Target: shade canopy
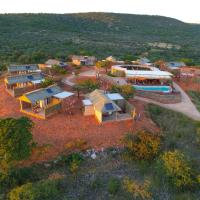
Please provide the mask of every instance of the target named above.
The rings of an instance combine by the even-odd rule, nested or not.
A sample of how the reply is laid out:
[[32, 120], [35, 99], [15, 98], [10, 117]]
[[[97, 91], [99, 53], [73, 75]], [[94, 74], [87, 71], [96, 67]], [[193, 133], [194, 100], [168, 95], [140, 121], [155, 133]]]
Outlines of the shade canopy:
[[74, 95], [75, 94], [70, 92], [64, 91], [62, 92], [61, 92], [57, 94], [53, 95], [55, 97], [60, 99], [64, 99]]
[[82, 100], [84, 106], [88, 106], [93, 105], [91, 101], [88, 99], [84, 99], [86, 100]]

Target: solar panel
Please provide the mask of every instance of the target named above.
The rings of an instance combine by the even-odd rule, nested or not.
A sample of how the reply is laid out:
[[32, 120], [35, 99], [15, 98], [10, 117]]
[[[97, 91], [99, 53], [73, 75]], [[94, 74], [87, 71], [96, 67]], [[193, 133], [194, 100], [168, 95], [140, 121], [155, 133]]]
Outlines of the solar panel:
[[33, 80], [33, 76], [32, 75], [28, 75], [27, 78]]
[[52, 93], [54, 92], [50, 89], [46, 89], [46, 90], [48, 93]]
[[108, 103], [106, 104], [105, 105], [105, 109], [108, 111], [114, 110], [113, 104], [112, 103]]

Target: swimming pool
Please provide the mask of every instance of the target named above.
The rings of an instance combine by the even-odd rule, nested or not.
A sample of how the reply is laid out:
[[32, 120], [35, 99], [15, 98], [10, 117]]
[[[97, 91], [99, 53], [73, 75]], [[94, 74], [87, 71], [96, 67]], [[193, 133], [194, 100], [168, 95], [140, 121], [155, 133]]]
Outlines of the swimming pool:
[[173, 89], [169, 86], [149, 86], [137, 85], [133, 85], [133, 87], [137, 90], [149, 91], [153, 92], [157, 92], [170, 93], [172, 90]]

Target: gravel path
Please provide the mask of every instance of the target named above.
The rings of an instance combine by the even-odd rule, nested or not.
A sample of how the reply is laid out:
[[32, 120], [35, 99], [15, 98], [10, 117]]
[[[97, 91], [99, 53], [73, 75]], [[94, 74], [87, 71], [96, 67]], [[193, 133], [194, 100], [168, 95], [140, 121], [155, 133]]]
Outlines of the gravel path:
[[192, 102], [188, 96], [178, 84], [174, 83], [173, 83], [176, 90], [180, 91], [181, 93], [182, 98], [182, 102], [181, 103], [173, 104], [165, 104], [157, 102], [153, 100], [136, 96], [135, 99], [143, 101], [148, 103], [152, 103], [168, 109], [179, 112], [195, 120], [200, 121], [200, 113], [196, 108], [194, 104]]

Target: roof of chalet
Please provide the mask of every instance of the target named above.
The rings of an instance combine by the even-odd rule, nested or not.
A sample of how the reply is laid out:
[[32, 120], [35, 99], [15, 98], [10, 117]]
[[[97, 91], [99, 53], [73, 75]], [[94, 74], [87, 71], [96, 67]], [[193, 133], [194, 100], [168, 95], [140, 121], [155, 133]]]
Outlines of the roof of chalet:
[[84, 59], [94, 60], [95, 62], [96, 58], [95, 56], [84, 56], [74, 55], [70, 58], [72, 58], [72, 60], [86, 60]]
[[12, 76], [8, 76], [6, 79], [7, 83], [11, 85], [12, 84], [19, 83], [23, 83], [37, 81], [42, 80], [44, 77], [40, 74], [42, 73], [35, 73], [33, 74], [25, 74]]
[[63, 92], [63, 91], [59, 86], [55, 85], [52, 85], [46, 88], [39, 89], [25, 94], [21, 97], [19, 99], [23, 100], [24, 98], [22, 97], [25, 97], [29, 102], [34, 103], [35, 103], [40, 100], [44, 100], [45, 99], [53, 96], [59, 93]]
[[27, 64], [29, 65], [12, 65], [8, 66], [8, 72], [12, 72], [27, 71], [35, 71], [39, 70], [38, 66], [35, 64], [29, 64], [31, 65]]
[[184, 62], [168, 62], [167, 65], [168, 67], [173, 68], [177, 68], [186, 66]]
[[172, 75], [173, 76], [170, 72], [164, 71], [162, 71], [155, 67], [147, 67], [151, 70], [142, 70], [143, 67], [141, 67], [141, 70], [128, 70], [124, 67], [129, 66], [135, 66], [133, 65], [116, 65], [112, 66], [113, 69], [120, 70], [124, 71], [124, 72], [126, 75], [126, 77], [134, 78], [138, 78], [155, 79], [171, 79]]
[[60, 63], [60, 61], [55, 59], [50, 59], [46, 61], [45, 64], [50, 65], [59, 65]]
[[97, 89], [95, 90], [88, 95], [88, 99], [91, 101], [95, 108], [95, 110], [97, 110], [104, 113], [104, 112], [119, 111], [122, 109], [115, 103], [105, 94], [103, 90], [99, 90]]
[[148, 58], [144, 57], [142, 58], [141, 58], [138, 60], [141, 64], [150, 63], [150, 60]]

